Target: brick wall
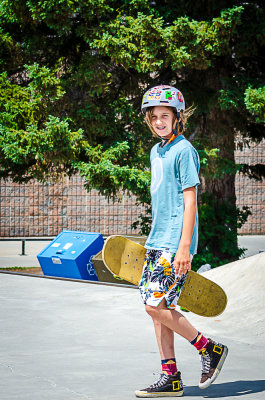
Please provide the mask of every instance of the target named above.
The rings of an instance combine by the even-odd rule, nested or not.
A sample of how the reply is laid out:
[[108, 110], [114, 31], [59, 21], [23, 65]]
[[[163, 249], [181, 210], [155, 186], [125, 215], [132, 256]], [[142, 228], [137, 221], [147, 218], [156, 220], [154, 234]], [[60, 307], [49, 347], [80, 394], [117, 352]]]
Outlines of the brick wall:
[[131, 228], [131, 224], [137, 220], [137, 216], [144, 211], [143, 207], [135, 205], [135, 197], [130, 197], [126, 195], [122, 196], [116, 201], [109, 200], [94, 190], [88, 193], [84, 188], [83, 181], [80, 176], [75, 176], [70, 179], [66, 177], [62, 182], [54, 184], [41, 184], [35, 181], [28, 184], [17, 184], [11, 181], [1, 181], [0, 190], [0, 237], [21, 236], [55, 236], [64, 229], [75, 230], [80, 230], [100, 232], [107, 235], [116, 233], [127, 234], [139, 233]]
[[[242, 174], [237, 174], [235, 187], [236, 191], [237, 203], [238, 207], [248, 206], [252, 214], [249, 216], [247, 221], [238, 233], [243, 234], [265, 234], [265, 179], [260, 181], [248, 178]], [[237, 163], [245, 163], [249, 165], [261, 164], [265, 164], [265, 139], [259, 144], [250, 144], [235, 152], [235, 159]]]
[[[62, 182], [55, 184], [41, 184], [37, 182], [32, 182], [28, 184], [17, 184], [11, 181], [0, 181], [0, 237], [25, 236], [55, 236], [64, 229], [101, 232], [105, 235], [118, 233], [123, 234], [135, 234], [139, 232], [131, 229], [131, 225], [137, 218], [140, 213], [144, 213], [144, 208], [135, 204], [135, 197], [120, 196], [120, 201], [113, 201], [101, 196], [94, 190], [88, 193], [83, 186], [83, 179], [79, 176], [75, 176], [70, 179], [66, 177]], [[239, 233], [244, 234], [265, 234], [265, 181], [254, 181], [237, 173], [236, 180], [236, 189], [237, 203], [239, 207], [246, 205], [250, 207], [252, 214]], [[236, 151], [235, 156], [237, 163], [244, 162], [251, 164], [258, 163], [265, 163], [265, 140], [260, 145], [253, 145]]]

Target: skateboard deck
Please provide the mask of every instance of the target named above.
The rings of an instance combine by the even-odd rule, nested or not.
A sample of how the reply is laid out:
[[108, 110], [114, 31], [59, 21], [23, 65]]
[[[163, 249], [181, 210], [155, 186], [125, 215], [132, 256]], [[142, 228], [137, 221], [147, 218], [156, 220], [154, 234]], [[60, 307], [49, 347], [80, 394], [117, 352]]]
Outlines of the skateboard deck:
[[[207, 317], [213, 317], [221, 314], [225, 309], [227, 302], [227, 296], [221, 287], [215, 283], [201, 275], [193, 271], [189, 271], [177, 304], [187, 310], [199, 315]], [[103, 247], [102, 254], [103, 262], [112, 274], [119, 276], [119, 277], [136, 285], [140, 282], [146, 250], [143, 246], [122, 236], [112, 235], [106, 240]]]
[[113, 236], [108, 237], [104, 244], [102, 252], [102, 258], [105, 265], [113, 274], [134, 284], [134, 285], [138, 285], [141, 279], [142, 271], [146, 250], [143, 246], [122, 236]]

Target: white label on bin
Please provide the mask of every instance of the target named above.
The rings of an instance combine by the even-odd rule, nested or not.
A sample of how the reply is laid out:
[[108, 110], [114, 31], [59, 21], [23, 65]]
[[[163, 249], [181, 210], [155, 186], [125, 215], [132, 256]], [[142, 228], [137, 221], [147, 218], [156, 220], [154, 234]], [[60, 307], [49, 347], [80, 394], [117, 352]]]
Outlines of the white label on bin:
[[88, 263], [87, 264], [87, 271], [89, 275], [94, 276], [96, 275], [94, 267], [92, 261], [93, 255], [91, 255], [91, 256]]
[[61, 260], [59, 259], [61, 258], [53, 257], [51, 258], [53, 263], [56, 264], [62, 264]]
[[65, 244], [66, 245], [62, 248], [66, 250], [67, 250], [74, 244], [72, 243], [69, 243]]
[[75, 254], [76, 252], [77, 251], [72, 251], [71, 254]]
[[60, 243], [55, 243], [50, 246], [52, 247], [59, 247], [60, 245]]

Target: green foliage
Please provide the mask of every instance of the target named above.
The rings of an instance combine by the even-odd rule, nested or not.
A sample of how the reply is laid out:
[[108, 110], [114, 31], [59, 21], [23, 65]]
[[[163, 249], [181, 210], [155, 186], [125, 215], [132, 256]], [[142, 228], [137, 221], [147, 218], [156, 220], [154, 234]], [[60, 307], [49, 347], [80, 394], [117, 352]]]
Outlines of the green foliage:
[[243, 7], [235, 7], [222, 12], [220, 18], [213, 18], [212, 22], [191, 20], [187, 17], [181, 17], [174, 21], [171, 26], [166, 26], [163, 17], [156, 18], [154, 15], [146, 15], [141, 12], [138, 13], [136, 18], [131, 16], [118, 16], [113, 22], [109, 24], [107, 30], [105, 26], [103, 32], [97, 33], [100, 38], [93, 41], [93, 46], [99, 49], [102, 54], [108, 54], [116, 64], [122, 63], [127, 68], [134, 68], [139, 72], [151, 72], [156, 71], [161, 68], [170, 66], [172, 69], [187, 68], [191, 67], [199, 70], [209, 68], [212, 64], [213, 57], [222, 55], [231, 52], [229, 44], [232, 36], [236, 27], [240, 22], [240, 15], [243, 11]]
[[39, 111], [39, 107], [38, 102], [31, 98], [31, 94], [29, 89], [20, 86], [9, 82], [6, 71], [0, 75], [0, 123], [2, 127], [6, 127], [15, 129], [19, 126], [24, 128], [26, 125], [34, 122], [34, 115]]
[[7, 129], [0, 124], [0, 154], [5, 160], [2, 164], [0, 171], [0, 177], [11, 177], [17, 182], [29, 180], [33, 178], [42, 181], [59, 177], [62, 173], [69, 173], [73, 171], [72, 163], [79, 151], [78, 141], [82, 139], [82, 131], [72, 132], [67, 121], [60, 121], [58, 117], [49, 116], [48, 121], [43, 124], [43, 128], [39, 129], [37, 125], [31, 124], [27, 125], [25, 130], [21, 130]]
[[199, 241], [198, 254], [194, 255], [192, 266], [195, 271], [202, 265], [206, 263], [210, 264], [213, 268], [236, 260], [244, 253], [244, 249], [238, 248], [237, 245], [237, 231], [246, 221], [250, 213], [249, 207], [243, 207], [243, 209], [235, 208], [229, 200], [227, 201], [221, 202], [210, 193], [203, 193], [201, 197], [201, 202], [198, 209], [200, 225], [199, 226]]
[[135, 68], [139, 72], [143, 72], [156, 71], [162, 67], [163, 61], [161, 58], [161, 49], [163, 55], [165, 44], [164, 40], [163, 18], [156, 18], [152, 15], [146, 15], [139, 13], [136, 19], [131, 16], [120, 16], [109, 25], [106, 32], [105, 28], [103, 34], [98, 33], [99, 39], [94, 40], [93, 46], [101, 51], [101, 53], [109, 55], [116, 64], [122, 63], [125, 68]]
[[257, 89], [251, 88], [253, 87], [248, 87], [245, 92], [245, 101], [246, 107], [251, 113], [255, 115], [258, 122], [265, 122], [265, 86], [264, 86]]
[[20, 182], [35, 178], [41, 180], [54, 179], [60, 174], [73, 172], [72, 164], [80, 150], [78, 142], [82, 139], [82, 129], [72, 132], [69, 126], [69, 121], [47, 114], [53, 102], [61, 98], [63, 92], [59, 81], [55, 77], [55, 72], [35, 64], [27, 68], [29, 84], [25, 87], [10, 82], [7, 77], [7, 73], [0, 74], [0, 155], [1, 159], [0, 174], [2, 178], [11, 177], [16, 181]]
[[118, 193], [120, 189], [124, 191], [128, 190], [131, 193], [136, 195], [138, 201], [142, 203], [149, 203], [150, 201], [149, 189], [150, 185], [150, 171], [124, 165], [124, 160], [127, 156], [130, 148], [127, 142], [120, 142], [104, 151], [103, 146], [99, 145], [95, 148], [87, 145], [86, 150], [87, 157], [86, 162], [81, 162], [75, 163], [75, 166], [83, 177], [85, 177], [85, 186], [88, 190], [92, 188], [96, 188], [102, 194], [106, 196], [114, 196]]
[[46, 67], [41, 67], [35, 63], [31, 66], [25, 65], [25, 73], [27, 78], [26, 85], [20, 85], [16, 83], [11, 83], [6, 71], [0, 74], [0, 109], [1, 113], [0, 118], [0, 122], [3, 126], [7, 126], [14, 129], [22, 128], [31, 123], [40, 123], [44, 121], [48, 113], [54, 105], [55, 101], [61, 98], [64, 93], [60, 81], [56, 76], [58, 73], [59, 67], [55, 68], [52, 71]]
[[28, 87], [31, 93], [31, 96], [39, 100], [40, 104], [48, 105], [53, 102], [61, 98], [65, 93], [62, 88], [61, 83], [59, 78], [62, 73], [60, 71], [62, 59], [61, 61], [60, 59], [52, 70], [46, 67], [40, 67], [36, 62], [32, 65], [25, 65], [26, 70], [28, 73], [28, 77], [30, 80]]

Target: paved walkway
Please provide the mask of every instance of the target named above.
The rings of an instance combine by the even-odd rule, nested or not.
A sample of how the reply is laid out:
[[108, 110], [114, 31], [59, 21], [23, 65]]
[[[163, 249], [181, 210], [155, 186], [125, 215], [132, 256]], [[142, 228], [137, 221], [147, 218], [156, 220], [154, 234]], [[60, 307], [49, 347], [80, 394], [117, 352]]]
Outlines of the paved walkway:
[[[145, 314], [138, 291], [134, 289], [103, 286], [98, 284], [53, 280], [44, 278], [20, 276], [0, 273], [0, 319], [1, 323], [0, 336], [1, 349], [0, 353], [0, 386], [1, 400], [134, 400], [134, 390], [144, 387], [156, 379], [151, 373], [160, 371], [160, 361], [150, 318]], [[176, 336], [175, 343], [178, 362], [185, 386], [185, 396], [186, 400], [215, 399], [265, 400], [265, 353], [264, 349], [265, 333], [264, 319], [265, 311], [264, 294], [265, 253], [242, 261], [242, 265], [235, 263], [230, 267], [225, 266], [207, 273], [212, 274], [211, 278], [222, 284], [228, 295], [229, 301], [227, 309], [220, 317], [209, 319], [187, 314], [188, 319], [207, 335], [216, 340], [221, 340], [229, 346], [229, 354], [223, 370], [215, 384], [203, 391], [196, 387], [200, 376], [200, 365], [199, 358], [194, 348], [183, 339]], [[242, 278], [236, 280], [240, 269]], [[250, 300], [248, 305], [248, 291]]]

